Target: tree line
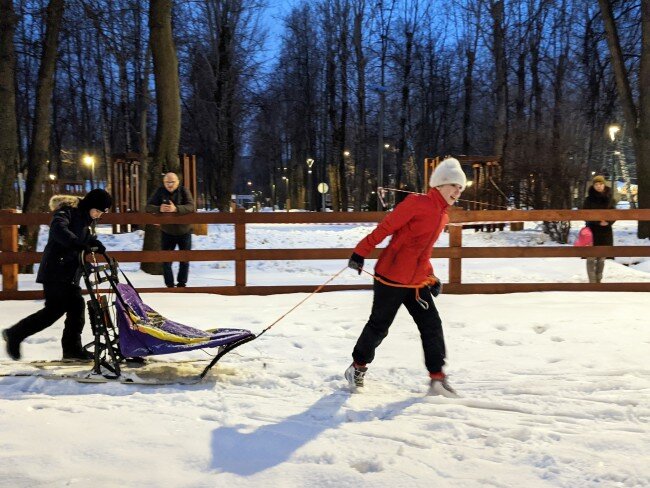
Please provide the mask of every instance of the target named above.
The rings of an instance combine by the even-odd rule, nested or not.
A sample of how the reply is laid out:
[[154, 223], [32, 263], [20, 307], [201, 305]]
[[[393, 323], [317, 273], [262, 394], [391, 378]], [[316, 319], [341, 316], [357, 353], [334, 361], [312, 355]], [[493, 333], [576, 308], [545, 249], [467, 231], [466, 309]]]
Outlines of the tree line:
[[[0, 207], [16, 207], [18, 174], [25, 181], [24, 210], [43, 209], [41, 188], [49, 173], [67, 180], [85, 179], [88, 171], [79, 164], [83, 153], [98, 156], [97, 177], [110, 184], [109, 162], [113, 153], [141, 153], [146, 177], [141, 179], [143, 199], [159, 183], [160, 172], [178, 169], [178, 152], [198, 155], [201, 200], [207, 207], [227, 210], [233, 193], [253, 192], [261, 204], [316, 209], [322, 204], [316, 185], [327, 182], [333, 210], [377, 209], [377, 186], [423, 190], [423, 158], [448, 155], [500, 156], [503, 168], [501, 187], [513, 206], [528, 208], [569, 208], [580, 201], [592, 173], [614, 174], [639, 186], [638, 206], [650, 209], [650, 31], [650, 0], [298, 0], [282, 17], [272, 16], [262, 0], [150, 0], [0, 0]], [[650, 225], [640, 224], [639, 237], [650, 237]], [[607, 128], [614, 123], [621, 127], [613, 141]]]

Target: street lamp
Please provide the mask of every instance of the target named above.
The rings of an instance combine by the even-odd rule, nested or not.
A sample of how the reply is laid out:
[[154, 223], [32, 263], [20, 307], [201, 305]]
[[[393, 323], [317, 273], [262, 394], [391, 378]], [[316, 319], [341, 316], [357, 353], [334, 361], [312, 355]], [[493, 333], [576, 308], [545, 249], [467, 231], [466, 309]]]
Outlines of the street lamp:
[[616, 165], [615, 156], [617, 152], [616, 149], [616, 135], [620, 130], [620, 126], [613, 124], [608, 127], [608, 132], [611, 140], [614, 146], [612, 153], [611, 166], [611, 190], [612, 200], [615, 196], [616, 185], [615, 187], [615, 177]]
[[308, 179], [307, 185], [308, 183], [307, 194], [308, 202], [307, 209], [311, 211], [312, 209], [312, 167], [314, 163], [314, 158], [306, 158], [306, 164], [308, 169], [307, 173]]
[[[383, 187], [383, 156], [384, 144], [383, 139], [384, 133], [385, 100], [387, 89], [384, 85], [369, 85], [369, 89], [373, 90], [379, 95], [380, 107], [379, 111], [378, 136], [377, 167], [377, 188]], [[381, 202], [381, 199], [377, 198], [377, 211], [383, 210]], [[383, 80], [383, 72], [382, 74], [382, 82]]]
[[285, 210], [288, 212], [290, 208], [290, 203], [289, 182], [289, 177], [283, 175], [282, 179], [285, 180], [286, 186], [285, 199], [286, 197], [285, 204]]
[[91, 171], [91, 189], [94, 185], [95, 177], [94, 170], [95, 162], [95, 158], [92, 156], [87, 154], [83, 156], [83, 164], [90, 167]]

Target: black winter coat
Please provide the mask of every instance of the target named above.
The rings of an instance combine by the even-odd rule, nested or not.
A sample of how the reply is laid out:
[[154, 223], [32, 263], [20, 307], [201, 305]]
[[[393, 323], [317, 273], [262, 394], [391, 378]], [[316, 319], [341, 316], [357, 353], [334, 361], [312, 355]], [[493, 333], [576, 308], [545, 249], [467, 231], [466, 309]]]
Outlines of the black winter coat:
[[[592, 185], [588, 191], [588, 195], [583, 204], [583, 209], [612, 209], [616, 207], [611, 193], [611, 189], [607, 185], [602, 193], [597, 192]], [[612, 225], [615, 221], [608, 221], [608, 225], [604, 226], [600, 225], [600, 221], [587, 221], [585, 226], [589, 227], [593, 235], [593, 246], [613, 246], [613, 240]]]
[[[181, 215], [193, 212], [195, 211], [195, 204], [191, 193], [187, 188], [180, 186], [172, 193], [168, 192], [166, 188], [163, 186], [158, 188], [148, 201], [146, 207], [146, 212], [153, 213], [159, 213], [161, 205], [169, 201], [173, 202], [177, 208], [177, 214]], [[176, 236], [190, 233], [193, 227], [192, 224], [161, 224], [161, 230], [167, 234]]]
[[81, 274], [79, 263], [79, 254], [88, 242], [90, 238], [90, 232], [89, 228], [92, 223], [88, 210], [65, 204], [57, 209], [54, 214], [50, 226], [48, 241], [45, 247], [44, 252], [38, 272], [37, 283], [64, 283], [78, 285]]

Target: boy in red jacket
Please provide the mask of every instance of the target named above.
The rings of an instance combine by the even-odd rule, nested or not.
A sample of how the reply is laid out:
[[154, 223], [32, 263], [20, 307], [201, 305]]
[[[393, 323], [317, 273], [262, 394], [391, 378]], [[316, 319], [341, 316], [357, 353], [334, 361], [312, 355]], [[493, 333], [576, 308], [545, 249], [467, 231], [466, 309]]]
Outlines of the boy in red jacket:
[[431, 382], [429, 393], [453, 397], [458, 396], [446, 380], [443, 370], [446, 354], [441, 320], [431, 297], [440, 294], [442, 283], [434, 276], [430, 260], [432, 248], [448, 221], [447, 209], [457, 201], [466, 185], [466, 177], [457, 159], [447, 158], [440, 163], [430, 177], [429, 184], [431, 188], [426, 195], [411, 194], [380, 222], [375, 230], [359, 242], [349, 260], [348, 266], [361, 273], [365, 257], [388, 236], [392, 236], [390, 243], [381, 253], [375, 268], [374, 294], [371, 315], [355, 345], [352, 355], [353, 362], [345, 372], [345, 377], [353, 388], [362, 387], [368, 364], [374, 359], [375, 350], [386, 336], [400, 306], [405, 305], [420, 331], [425, 360]]

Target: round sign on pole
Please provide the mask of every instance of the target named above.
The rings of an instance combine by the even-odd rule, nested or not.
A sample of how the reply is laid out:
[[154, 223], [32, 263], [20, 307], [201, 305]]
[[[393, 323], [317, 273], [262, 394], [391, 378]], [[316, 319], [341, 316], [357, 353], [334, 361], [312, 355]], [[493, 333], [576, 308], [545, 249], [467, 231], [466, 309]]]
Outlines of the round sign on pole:
[[327, 193], [329, 188], [327, 184], [323, 182], [321, 183], [319, 183], [317, 187], [318, 192], [322, 194]]

